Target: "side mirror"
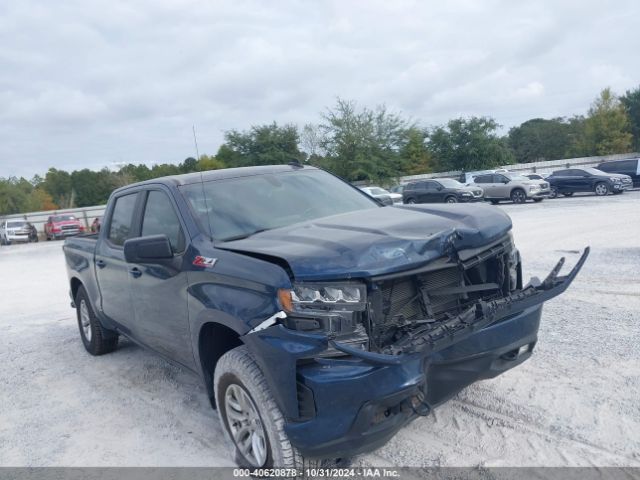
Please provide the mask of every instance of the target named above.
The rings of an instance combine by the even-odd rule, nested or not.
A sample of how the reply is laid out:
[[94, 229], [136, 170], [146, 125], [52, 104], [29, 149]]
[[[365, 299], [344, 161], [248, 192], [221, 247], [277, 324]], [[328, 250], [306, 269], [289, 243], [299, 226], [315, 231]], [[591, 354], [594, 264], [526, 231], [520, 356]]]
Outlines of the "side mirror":
[[443, 187], [442, 186], [438, 186], [437, 189], [439, 191], [443, 190]]
[[507, 184], [511, 181], [509, 179], [505, 179], [501, 181], [503, 182], [501, 183]]
[[173, 252], [168, 237], [164, 234], [127, 239], [124, 243], [124, 252], [125, 258], [128, 263], [149, 263], [157, 260], [161, 260], [173, 258]]

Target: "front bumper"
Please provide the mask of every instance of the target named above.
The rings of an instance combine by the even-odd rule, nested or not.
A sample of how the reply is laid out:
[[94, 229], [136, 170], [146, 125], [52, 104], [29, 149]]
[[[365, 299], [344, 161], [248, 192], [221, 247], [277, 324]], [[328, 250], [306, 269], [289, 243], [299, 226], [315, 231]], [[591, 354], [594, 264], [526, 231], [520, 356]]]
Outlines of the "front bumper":
[[[537, 337], [543, 303], [563, 292], [571, 283], [586, 260], [589, 252], [588, 247], [569, 275], [558, 277], [564, 258], [560, 261], [543, 282], [534, 279], [524, 288], [505, 298], [487, 302], [481, 301], [437, 328], [416, 329], [409, 339], [394, 344], [394, 354], [375, 353], [356, 349], [318, 334], [305, 334], [276, 325], [242, 337], [254, 354], [271, 387], [276, 400], [287, 418], [285, 429], [292, 443], [306, 456], [321, 458], [352, 456], [382, 446], [401, 428], [417, 416], [428, 414], [430, 410], [475, 381], [493, 377], [521, 363], [531, 356]], [[350, 356], [340, 358], [322, 358], [318, 355], [325, 350], [328, 344]]]
[[543, 190], [539, 191], [529, 192], [528, 197], [534, 199], [545, 198], [549, 197], [550, 193], [550, 189], [546, 189], [548, 190]]
[[28, 242], [29, 240], [29, 234], [27, 233], [21, 234], [23, 233], [9, 233], [5, 236], [9, 242]]
[[627, 183], [613, 183], [612, 187], [614, 191], [621, 191], [630, 190], [633, 188], [633, 184], [634, 183], [631, 182]]
[[483, 196], [465, 196], [459, 195], [457, 196], [458, 202], [463, 203], [480, 202], [484, 200]]

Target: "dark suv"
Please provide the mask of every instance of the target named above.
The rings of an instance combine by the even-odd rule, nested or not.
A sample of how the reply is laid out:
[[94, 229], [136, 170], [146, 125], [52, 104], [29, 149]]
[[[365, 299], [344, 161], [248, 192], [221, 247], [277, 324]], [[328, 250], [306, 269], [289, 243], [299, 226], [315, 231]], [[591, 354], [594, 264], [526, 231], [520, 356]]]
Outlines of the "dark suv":
[[604, 196], [610, 193], [619, 194], [632, 187], [632, 180], [628, 175], [612, 174], [604, 172], [595, 168], [587, 167], [585, 168], [575, 168], [555, 171], [547, 179], [551, 187], [551, 192], [548, 198], [554, 198], [561, 194], [565, 196], [571, 196], [576, 192], [593, 192], [599, 196]]
[[433, 180], [425, 180], [413, 182], [405, 186], [402, 193], [403, 197], [403, 203], [407, 204], [424, 203], [446, 203], [469, 202], [474, 202], [483, 200], [483, 190], [479, 187], [472, 188], [464, 185], [455, 180], [447, 178]]
[[598, 165], [597, 169], [607, 173], [623, 174], [631, 177], [634, 187], [640, 187], [640, 158], [630, 159], [610, 161], [604, 162]]

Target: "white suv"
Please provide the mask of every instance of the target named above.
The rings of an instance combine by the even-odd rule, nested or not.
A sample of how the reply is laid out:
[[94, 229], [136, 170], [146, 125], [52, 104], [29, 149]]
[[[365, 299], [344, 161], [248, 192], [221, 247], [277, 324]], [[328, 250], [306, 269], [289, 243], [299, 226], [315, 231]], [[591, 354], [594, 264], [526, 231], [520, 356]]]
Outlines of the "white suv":
[[3, 220], [0, 224], [0, 244], [5, 245], [10, 245], [13, 241], [24, 242], [29, 242], [30, 229], [25, 220]]

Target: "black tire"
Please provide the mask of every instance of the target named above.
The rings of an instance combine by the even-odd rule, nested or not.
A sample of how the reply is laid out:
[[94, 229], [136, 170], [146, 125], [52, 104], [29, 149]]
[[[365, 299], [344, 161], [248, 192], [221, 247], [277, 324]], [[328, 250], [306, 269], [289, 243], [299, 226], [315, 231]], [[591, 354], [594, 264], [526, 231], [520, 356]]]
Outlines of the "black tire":
[[[116, 349], [118, 341], [118, 336], [115, 332], [105, 329], [96, 317], [84, 287], [80, 286], [77, 292], [75, 301], [78, 325], [82, 342], [86, 350], [92, 355], [97, 356], [109, 353]], [[86, 311], [82, 311], [86, 308]]]
[[[214, 376], [214, 390], [219, 417], [227, 441], [232, 448], [235, 461], [240, 467], [259, 468], [302, 468], [308, 466], [321, 466], [330, 465], [330, 462], [305, 459], [301, 454], [290, 442], [284, 428], [285, 420], [271, 393], [265, 377], [246, 347], [242, 345], [225, 353], [216, 364]], [[227, 393], [232, 397], [238, 388], [249, 396], [251, 406], [259, 417], [257, 428], [261, 430], [260, 438], [266, 451], [264, 464], [258, 465], [255, 459], [261, 456], [256, 454], [252, 443], [248, 458], [241, 451], [233, 437], [230, 427], [230, 421], [234, 421], [235, 429], [241, 421], [229, 418], [235, 414], [227, 414]]]
[[536, 203], [542, 202], [543, 200], [543, 198], [535, 198], [532, 200]]
[[518, 204], [525, 203], [527, 198], [525, 191], [519, 188], [515, 188], [517, 189], [512, 190], [510, 197], [513, 203]]
[[559, 193], [556, 187], [551, 187], [550, 189], [550, 193], [548, 198], [553, 199], [557, 198]]
[[415, 199], [411, 198], [407, 199], [405, 203], [408, 204], [416, 204], [416, 203]]
[[620, 190], [619, 191], [615, 191], [611, 192], [615, 195], [618, 195], [624, 193], [624, 190]]
[[609, 186], [604, 182], [599, 182], [595, 184], [594, 189], [594, 193], [598, 196], [605, 196], [609, 194], [610, 190]]
[[490, 201], [492, 205], [497, 205], [499, 204], [499, 200], [490, 200]]
[[454, 196], [449, 196], [444, 199], [445, 203], [458, 203], [458, 201], [456, 197]]
[[574, 192], [565, 192], [567, 193], [562, 193], [563, 196], [568, 197], [572, 197], [574, 194]]

